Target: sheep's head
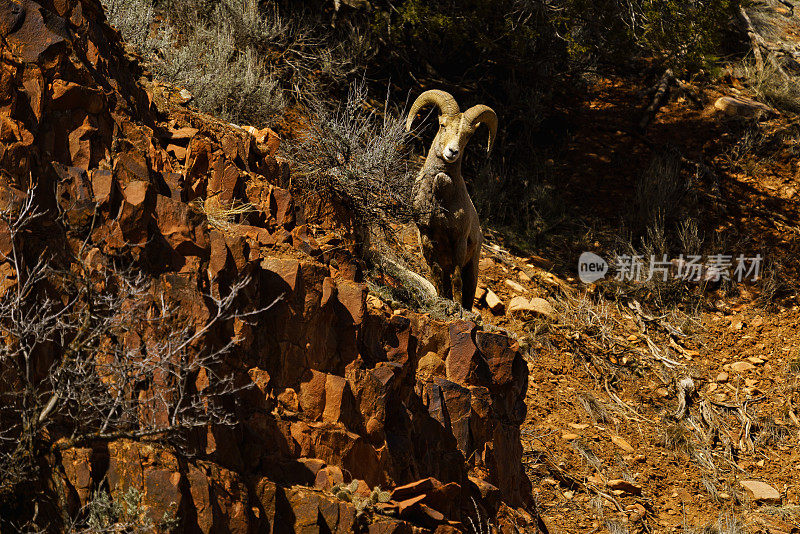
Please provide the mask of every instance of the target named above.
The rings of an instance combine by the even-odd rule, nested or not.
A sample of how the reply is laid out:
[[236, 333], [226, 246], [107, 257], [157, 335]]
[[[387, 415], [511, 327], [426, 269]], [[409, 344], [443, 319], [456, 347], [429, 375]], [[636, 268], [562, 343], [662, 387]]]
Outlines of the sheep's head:
[[430, 90], [424, 92], [416, 99], [409, 112], [406, 123], [406, 129], [410, 130], [416, 114], [427, 105], [435, 105], [439, 110], [439, 129], [433, 141], [431, 148], [435, 155], [448, 163], [455, 163], [461, 156], [467, 143], [480, 124], [486, 124], [490, 130], [489, 134], [488, 151], [490, 152], [496, 136], [497, 126], [497, 118], [495, 112], [486, 105], [476, 105], [462, 113], [453, 96], [442, 90]]

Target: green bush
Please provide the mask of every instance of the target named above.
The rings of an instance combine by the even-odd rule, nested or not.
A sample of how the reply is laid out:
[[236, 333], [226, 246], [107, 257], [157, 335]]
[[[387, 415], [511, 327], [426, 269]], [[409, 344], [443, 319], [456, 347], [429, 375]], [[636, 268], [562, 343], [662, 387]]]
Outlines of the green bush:
[[[389, 6], [380, 5], [375, 16], [374, 29], [396, 54], [411, 64], [421, 60], [424, 66], [446, 75], [460, 74], [477, 68], [482, 69], [495, 65], [501, 68], [512, 68], [523, 71], [538, 60], [537, 55], [545, 36], [549, 31], [546, 13], [538, 3], [510, 0], [404, 0]], [[492, 63], [483, 63], [488, 58]]]
[[597, 60], [618, 63], [640, 56], [660, 56], [669, 66], [684, 72], [692, 73], [718, 55], [722, 44], [724, 30], [736, 6], [736, 0], [711, 0], [704, 2], [693, 0], [560, 0], [560, 9], [554, 19], [561, 35], [565, 35], [571, 59], [579, 61]]

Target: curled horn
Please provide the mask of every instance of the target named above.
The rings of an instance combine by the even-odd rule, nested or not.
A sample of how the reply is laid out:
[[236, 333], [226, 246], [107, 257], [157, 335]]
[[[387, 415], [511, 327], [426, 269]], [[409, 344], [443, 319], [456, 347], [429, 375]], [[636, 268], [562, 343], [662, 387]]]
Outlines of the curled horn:
[[423, 108], [428, 105], [436, 105], [441, 115], [452, 116], [456, 115], [460, 112], [460, 108], [452, 95], [442, 90], [429, 90], [422, 93], [414, 102], [409, 112], [406, 123], [406, 129], [410, 131], [414, 119], [417, 113]]
[[464, 123], [468, 125], [474, 131], [481, 123], [486, 124], [490, 131], [487, 152], [491, 152], [496, 136], [498, 125], [498, 120], [495, 112], [490, 107], [483, 105], [475, 105], [464, 112], [463, 117]]

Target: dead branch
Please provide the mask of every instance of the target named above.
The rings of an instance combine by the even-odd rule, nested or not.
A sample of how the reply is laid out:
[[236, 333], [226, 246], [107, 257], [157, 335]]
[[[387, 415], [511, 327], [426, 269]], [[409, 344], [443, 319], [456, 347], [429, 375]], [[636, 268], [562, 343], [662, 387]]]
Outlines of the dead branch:
[[790, 77], [785, 71], [777, 60], [776, 53], [787, 53], [791, 56], [790, 52], [769, 43], [757, 32], [751, 20], [744, 7], [739, 7], [739, 17], [750, 40], [756, 63], [756, 67], [759, 73], [763, 73], [764, 69], [764, 59], [762, 53], [762, 48], [767, 54], [767, 59], [770, 63], [786, 82], [790, 81]]
[[653, 99], [639, 123], [639, 129], [643, 131], [654, 119], [659, 109], [665, 105], [669, 95], [669, 90], [674, 78], [673, 73], [671, 69], [667, 69], [659, 81], [656, 87]]
[[678, 396], [678, 406], [675, 413], [673, 415], [676, 419], [680, 420], [685, 418], [690, 404], [697, 391], [693, 380], [689, 377], [685, 377], [675, 382]]
[[[16, 272], [16, 283], [0, 299], [0, 498], [19, 492], [20, 487], [35, 479], [42, 455], [52, 448], [124, 438], [158, 441], [182, 449], [191, 429], [235, 425], [236, 418], [227, 400], [250, 385], [238, 386], [223, 359], [237, 340], [213, 343], [211, 333], [235, 320], [247, 322], [274, 306], [280, 298], [263, 307], [247, 305], [241, 295], [250, 284], [247, 278], [235, 282], [225, 295], [204, 295], [209, 313], [197, 325], [181, 315], [180, 306], [140, 276], [114, 268], [90, 269], [74, 258], [76, 270], [55, 270], [49, 257], [43, 254], [29, 262], [18, 245], [39, 217], [30, 191], [26, 202], [0, 211], [0, 217], [11, 237], [12, 249], [5, 258]], [[54, 298], [40, 291], [43, 282], [63, 289], [64, 294]]]
[[656, 85], [646, 93], [654, 95], [650, 104], [646, 109], [644, 114], [640, 120], [638, 126], [640, 131], [644, 131], [652, 122], [655, 118], [659, 110], [668, 102], [671, 92], [671, 88], [674, 87], [683, 95], [693, 102], [697, 106], [702, 107], [704, 103], [702, 96], [698, 94], [692, 86], [675, 77], [671, 69], [667, 69]]

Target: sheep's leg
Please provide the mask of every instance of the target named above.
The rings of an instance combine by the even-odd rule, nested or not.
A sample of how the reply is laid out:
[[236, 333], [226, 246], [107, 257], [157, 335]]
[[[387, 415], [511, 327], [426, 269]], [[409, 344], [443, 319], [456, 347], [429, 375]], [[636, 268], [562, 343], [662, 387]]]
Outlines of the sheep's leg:
[[463, 268], [454, 268], [453, 280], [454, 296], [453, 300], [456, 301], [456, 300], [460, 302], [462, 300], [463, 292]]
[[453, 296], [452, 269], [444, 269], [437, 265], [438, 271], [434, 276], [438, 281], [438, 285], [437, 290], [442, 298], [444, 298], [452, 300]]
[[462, 307], [468, 311], [473, 310], [474, 299], [477, 287], [479, 271], [479, 258], [474, 256], [461, 270], [462, 287], [461, 300]]

